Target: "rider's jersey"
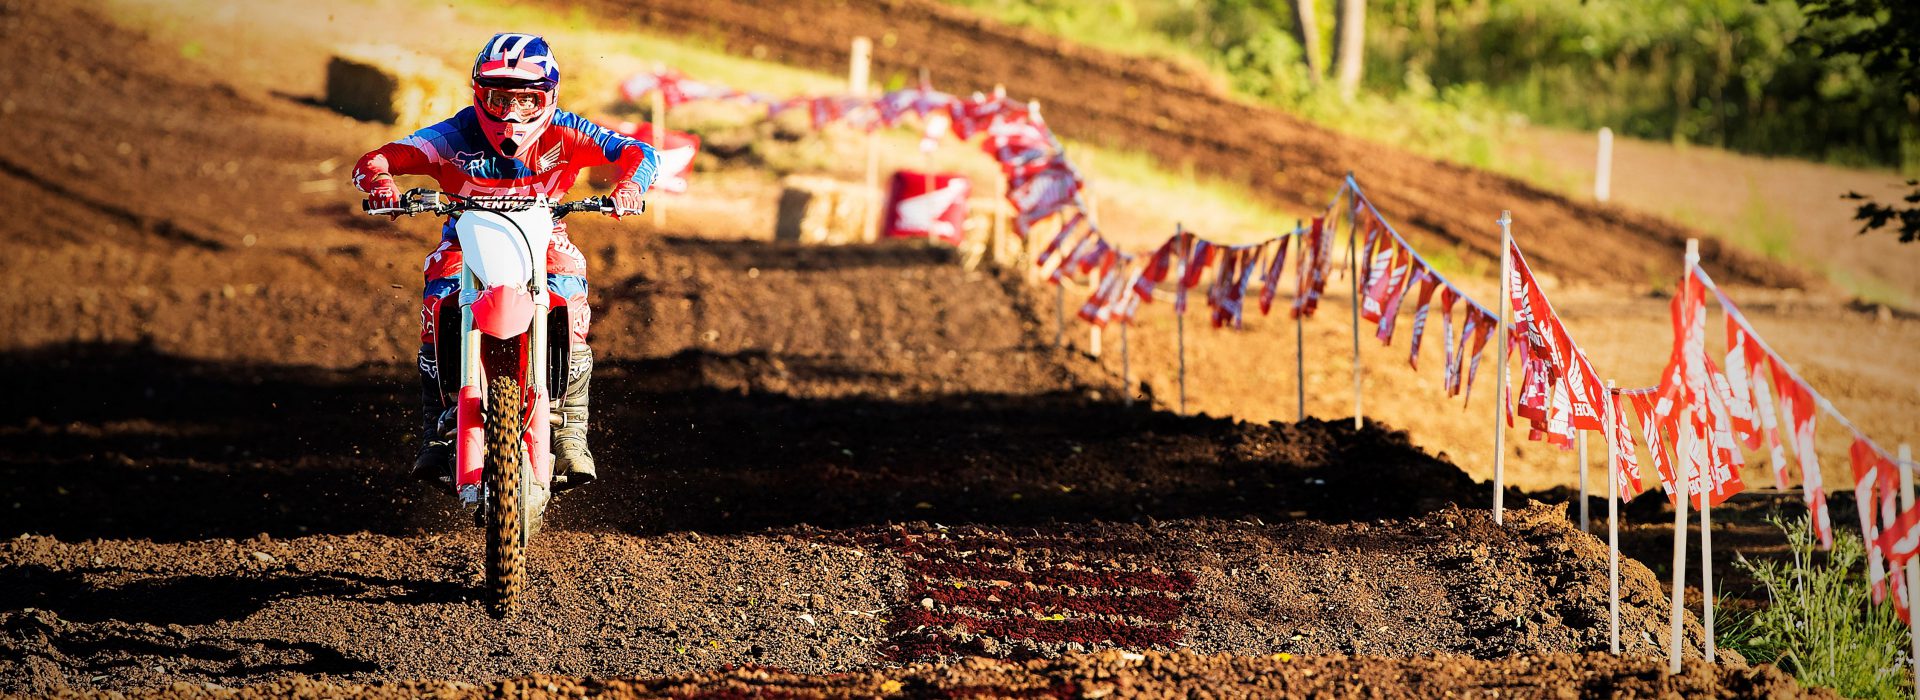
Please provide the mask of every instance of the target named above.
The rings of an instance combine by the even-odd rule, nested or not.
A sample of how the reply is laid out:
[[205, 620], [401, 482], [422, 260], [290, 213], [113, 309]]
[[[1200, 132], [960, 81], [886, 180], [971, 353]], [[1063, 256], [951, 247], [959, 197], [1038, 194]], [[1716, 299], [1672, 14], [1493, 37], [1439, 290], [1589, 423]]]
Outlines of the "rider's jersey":
[[555, 110], [550, 126], [517, 158], [504, 156], [495, 151], [482, 132], [472, 106], [447, 119], [365, 154], [356, 165], [353, 176], [355, 186], [365, 192], [374, 176], [383, 172], [395, 175], [425, 175], [437, 179], [440, 190], [462, 195], [544, 195], [551, 200], [563, 199], [583, 168], [612, 163], [620, 168], [616, 180], [634, 180], [644, 191], [652, 184], [658, 161], [655, 149], [644, 142], [616, 133], [566, 110]]

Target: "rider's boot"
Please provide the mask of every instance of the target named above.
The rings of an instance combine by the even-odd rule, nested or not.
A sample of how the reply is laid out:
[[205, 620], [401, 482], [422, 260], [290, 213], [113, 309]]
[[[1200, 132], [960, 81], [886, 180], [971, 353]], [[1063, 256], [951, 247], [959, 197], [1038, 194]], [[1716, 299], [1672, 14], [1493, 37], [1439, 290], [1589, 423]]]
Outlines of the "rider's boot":
[[422, 416], [419, 436], [419, 450], [411, 472], [413, 478], [438, 486], [450, 487], [452, 480], [452, 465], [454, 454], [452, 441], [441, 431], [445, 411], [438, 381], [431, 371], [434, 348], [429, 345], [422, 345], [417, 362], [420, 371]]
[[554, 431], [555, 467], [555, 490], [575, 489], [597, 479], [595, 464], [587, 443], [589, 387], [593, 363], [593, 351], [583, 344], [572, 351], [568, 370], [566, 390], [561, 403], [562, 424]]

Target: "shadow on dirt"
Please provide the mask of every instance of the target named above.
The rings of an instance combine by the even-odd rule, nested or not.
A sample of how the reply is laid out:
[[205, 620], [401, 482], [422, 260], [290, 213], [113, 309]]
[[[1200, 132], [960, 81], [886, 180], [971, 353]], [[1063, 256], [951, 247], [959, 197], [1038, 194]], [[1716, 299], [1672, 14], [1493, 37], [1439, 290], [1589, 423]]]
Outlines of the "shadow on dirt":
[[417, 578], [401, 580], [339, 571], [299, 576], [217, 575], [157, 575], [114, 586], [88, 582], [88, 574], [109, 574], [122, 578], [127, 572], [120, 569], [90, 569], [54, 570], [31, 565], [0, 569], [0, 596], [14, 605], [53, 611], [62, 619], [79, 622], [122, 621], [155, 625], [200, 625], [241, 621], [277, 601], [294, 598], [329, 597], [372, 603], [415, 604], [457, 601], [476, 593], [460, 584]]
[[[1069, 393], [1024, 396], [963, 394], [906, 400], [875, 398], [812, 399], [703, 387], [701, 376], [713, 365], [753, 364], [759, 353], [721, 356], [692, 352], [665, 359], [603, 363], [596, 373], [594, 438], [604, 477], [598, 485], [558, 499], [551, 514], [554, 526], [585, 530], [734, 532], [792, 525], [839, 527], [913, 520], [997, 524], [1191, 517], [1342, 520], [1409, 516], [1477, 498], [1481, 490], [1459, 471], [1416, 450], [1402, 433], [1325, 422], [1255, 425], [1127, 408]], [[131, 537], [159, 540], [360, 532], [392, 534], [459, 529], [465, 518], [440, 495], [407, 480], [410, 366], [337, 370], [199, 362], [126, 345], [91, 345], [0, 355], [0, 367], [29, 399], [0, 408], [0, 538], [28, 532], [68, 539]], [[842, 372], [846, 369], [786, 355], [788, 372]]]

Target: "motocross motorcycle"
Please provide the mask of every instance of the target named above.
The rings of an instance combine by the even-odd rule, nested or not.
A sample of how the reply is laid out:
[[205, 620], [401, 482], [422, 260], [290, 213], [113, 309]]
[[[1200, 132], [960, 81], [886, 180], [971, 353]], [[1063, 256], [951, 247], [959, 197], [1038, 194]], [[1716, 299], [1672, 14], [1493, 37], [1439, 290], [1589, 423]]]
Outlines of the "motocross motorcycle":
[[547, 249], [555, 222], [572, 212], [615, 212], [611, 198], [597, 197], [566, 203], [549, 202], [544, 196], [464, 196], [418, 188], [405, 192], [398, 207], [374, 208], [363, 201], [363, 210], [374, 215], [408, 214], [458, 215], [454, 224], [464, 260], [458, 295], [446, 296], [435, 318], [451, 319], [448, 306], [458, 303], [458, 333], [447, 333], [444, 321], [431, 329], [442, 396], [456, 396], [454, 408], [441, 417], [440, 431], [451, 438], [456, 449], [451, 482], [460, 502], [474, 511], [476, 523], [486, 531], [486, 585], [490, 610], [498, 617], [513, 613], [526, 586], [526, 546], [538, 527], [553, 488], [552, 429], [564, 420], [551, 388], [566, 386], [570, 336], [566, 300], [547, 289]]

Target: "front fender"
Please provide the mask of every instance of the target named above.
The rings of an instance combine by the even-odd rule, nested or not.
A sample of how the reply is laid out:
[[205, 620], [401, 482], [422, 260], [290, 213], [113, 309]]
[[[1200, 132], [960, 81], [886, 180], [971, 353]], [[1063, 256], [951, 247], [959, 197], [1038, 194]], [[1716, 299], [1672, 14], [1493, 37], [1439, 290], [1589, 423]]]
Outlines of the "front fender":
[[474, 328], [494, 337], [502, 339], [512, 338], [528, 331], [535, 313], [535, 306], [529, 292], [520, 288], [501, 286], [493, 286], [481, 291], [470, 307]]

